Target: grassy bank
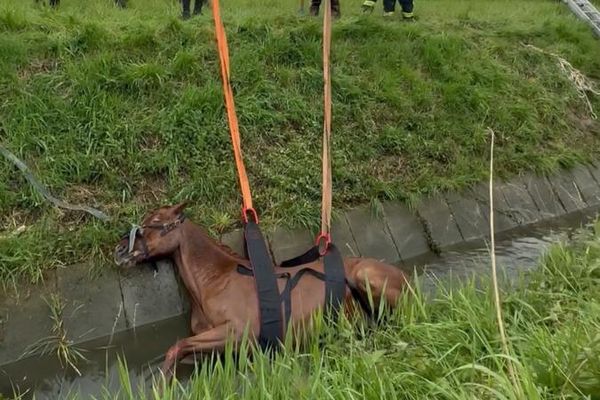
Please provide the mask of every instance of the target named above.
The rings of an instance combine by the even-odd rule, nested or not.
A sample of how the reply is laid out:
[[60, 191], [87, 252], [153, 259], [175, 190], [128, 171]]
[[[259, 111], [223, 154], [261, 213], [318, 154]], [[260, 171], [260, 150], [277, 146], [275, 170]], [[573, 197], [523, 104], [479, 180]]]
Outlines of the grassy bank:
[[[143, 394], [124, 377], [120, 393], [107, 394], [104, 398], [207, 399], [241, 398], [256, 399], [517, 399], [506, 370], [505, 360], [502, 356], [489, 281], [485, 280], [478, 290], [472, 282], [448, 292], [439, 286], [440, 294], [434, 302], [426, 302], [416, 284], [416, 297], [408, 295], [393, 316], [376, 328], [371, 328], [362, 323], [342, 323], [334, 329], [322, 328], [321, 335], [302, 350], [289, 349], [272, 361], [262, 355], [253, 360], [241, 359], [237, 368], [230, 357], [213, 365], [204, 362], [190, 382], [173, 384], [163, 395], [147, 392]], [[600, 269], [600, 224], [596, 224], [595, 232], [581, 234], [572, 245], [555, 245], [541, 263], [540, 268], [514, 289], [503, 295], [503, 311], [507, 331], [518, 366], [517, 375], [524, 389], [524, 399], [600, 399]]]
[[[18, 0], [5, 0], [0, 6], [0, 111], [2, 143], [26, 161], [52, 192], [68, 201], [98, 206], [113, 216], [116, 222], [106, 225], [81, 214], [61, 211], [46, 204], [11, 165], [0, 159], [0, 282], [23, 278], [38, 281], [46, 268], [84, 260], [102, 265], [120, 230], [153, 206], [184, 199], [192, 200], [191, 217], [217, 231], [231, 228], [238, 220], [239, 199], [223, 106], [211, 20], [207, 15], [182, 24], [176, 1], [130, 1], [131, 8], [123, 12], [103, 2], [63, 1], [57, 12]], [[498, 136], [496, 168], [504, 177], [524, 170], [549, 171], [596, 156], [599, 126], [551, 57], [524, 48], [522, 42], [560, 54], [592, 79], [600, 80], [600, 47], [586, 26], [577, 22], [561, 3], [543, 0], [463, 1], [433, 0], [417, 4], [418, 24], [382, 20], [378, 12], [366, 18], [348, 4], [334, 28], [334, 203], [338, 209], [375, 198], [411, 200], [433, 191], [460, 187], [486, 177], [487, 141], [486, 127], [492, 127]], [[246, 159], [256, 203], [266, 224], [313, 225], [317, 222], [320, 197], [319, 153], [321, 126], [320, 20], [296, 17], [297, 2], [234, 0], [223, 7], [230, 42], [232, 71]], [[600, 110], [599, 98], [591, 102]]]

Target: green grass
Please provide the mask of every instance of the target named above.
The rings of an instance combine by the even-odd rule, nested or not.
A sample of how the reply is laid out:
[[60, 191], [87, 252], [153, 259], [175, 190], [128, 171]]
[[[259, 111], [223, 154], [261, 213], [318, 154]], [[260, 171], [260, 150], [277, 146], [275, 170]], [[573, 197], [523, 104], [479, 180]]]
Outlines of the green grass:
[[[130, 1], [131, 9], [122, 12], [107, 1], [87, 2], [64, 0], [58, 12], [23, 1], [5, 0], [0, 6], [0, 117], [3, 144], [22, 158], [53, 193], [69, 201], [98, 206], [116, 219], [105, 225], [85, 215], [57, 210], [42, 200], [11, 165], [0, 159], [0, 282], [13, 282], [22, 278], [37, 281], [52, 266], [82, 261], [104, 265], [120, 230], [150, 208], [189, 198], [193, 218], [215, 231], [232, 228], [238, 219], [240, 202], [228, 134], [211, 19], [206, 15], [185, 23], [179, 22], [177, 1]], [[378, 11], [368, 18], [359, 15], [359, 4], [343, 6], [344, 17], [334, 25], [333, 70], [334, 115], [333, 148], [335, 207], [340, 209], [376, 198], [412, 201], [431, 192], [462, 187], [486, 177], [488, 138], [485, 128], [492, 127], [497, 135], [496, 169], [501, 177], [527, 170], [547, 172], [597, 156], [599, 124], [591, 119], [585, 105], [551, 58], [520, 46], [523, 41], [561, 55], [593, 80], [600, 81], [600, 47], [588, 28], [576, 20], [562, 3], [544, 0], [432, 0], [417, 3], [418, 24], [382, 20]], [[297, 17], [297, 2], [235, 0], [222, 6], [231, 49], [232, 74], [247, 166], [258, 210], [266, 224], [317, 225], [320, 196], [321, 73], [320, 20]], [[594, 106], [600, 110], [600, 99], [592, 99]]]
[[[229, 398], [264, 399], [517, 399], [507, 374], [505, 359], [502, 355], [489, 280], [484, 280], [477, 290], [474, 281], [448, 291], [440, 284], [440, 295], [433, 301], [427, 301], [416, 284], [416, 296], [407, 295], [393, 315], [378, 327], [370, 326], [363, 321], [341, 321], [335, 329], [319, 326], [320, 335], [300, 350], [289, 347], [272, 361], [262, 355], [256, 355], [253, 361], [241, 356], [237, 368], [229, 352], [223, 361], [202, 363], [190, 382], [174, 382], [161, 395], [139, 390], [129, 382], [126, 366], [122, 368], [121, 392], [104, 395], [105, 399], [222, 399]], [[596, 223], [595, 230], [579, 234], [573, 244], [555, 245], [541, 262], [540, 268], [503, 295], [504, 320], [518, 367], [517, 374], [524, 389], [525, 399], [600, 399], [600, 228], [600, 223]]]

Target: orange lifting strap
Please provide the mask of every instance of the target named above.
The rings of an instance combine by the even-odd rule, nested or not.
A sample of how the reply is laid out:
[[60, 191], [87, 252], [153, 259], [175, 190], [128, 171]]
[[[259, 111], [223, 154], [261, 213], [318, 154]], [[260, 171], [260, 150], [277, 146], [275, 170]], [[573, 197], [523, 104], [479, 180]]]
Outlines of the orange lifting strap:
[[238, 122], [230, 79], [229, 54], [226, 35], [220, 14], [219, 1], [212, 1], [212, 9], [215, 25], [215, 31], [218, 50], [220, 59], [221, 75], [223, 85], [226, 108], [235, 160], [241, 190], [243, 199], [243, 210], [242, 210], [244, 221], [248, 222], [248, 213], [252, 213], [255, 222], [258, 222], [258, 217], [256, 212], [253, 207], [250, 187], [243, 160]]
[[[330, 154], [331, 127], [332, 119], [332, 98], [330, 63], [331, 35], [331, 11], [330, 0], [326, 0], [323, 15], [323, 66], [324, 88], [324, 119], [322, 145], [322, 200], [321, 223], [321, 232], [317, 239], [317, 245], [324, 244], [323, 252], [326, 251], [331, 242], [330, 226], [331, 222], [332, 198], [332, 178]], [[325, 239], [325, 243], [321, 242]]]

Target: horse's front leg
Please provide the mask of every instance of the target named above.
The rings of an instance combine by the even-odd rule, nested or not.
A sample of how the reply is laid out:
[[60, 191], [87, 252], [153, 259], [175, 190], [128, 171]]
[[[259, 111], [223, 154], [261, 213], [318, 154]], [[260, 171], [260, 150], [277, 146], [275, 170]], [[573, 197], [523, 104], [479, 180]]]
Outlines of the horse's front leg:
[[224, 350], [227, 339], [239, 339], [237, 332], [232, 328], [231, 324], [227, 323], [204, 331], [196, 335], [180, 340], [174, 345], [168, 351], [161, 369], [165, 375], [169, 375], [174, 364], [183, 357], [192, 353], [207, 353], [213, 351], [222, 351]]

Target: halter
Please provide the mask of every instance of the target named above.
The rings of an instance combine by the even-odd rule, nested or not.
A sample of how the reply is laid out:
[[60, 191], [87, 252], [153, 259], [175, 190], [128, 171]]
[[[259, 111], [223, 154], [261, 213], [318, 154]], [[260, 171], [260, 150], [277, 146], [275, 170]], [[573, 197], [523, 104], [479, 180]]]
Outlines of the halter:
[[185, 214], [179, 214], [175, 220], [171, 222], [162, 224], [149, 224], [141, 225], [133, 224], [131, 229], [128, 233], [124, 234], [122, 238], [128, 238], [128, 254], [132, 254], [135, 244], [135, 242], [138, 237], [142, 247], [142, 255], [146, 258], [150, 257], [146, 241], [143, 235], [144, 229], [160, 229], [160, 236], [163, 237], [185, 221]]

